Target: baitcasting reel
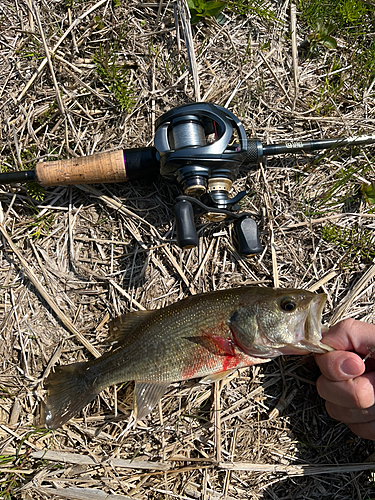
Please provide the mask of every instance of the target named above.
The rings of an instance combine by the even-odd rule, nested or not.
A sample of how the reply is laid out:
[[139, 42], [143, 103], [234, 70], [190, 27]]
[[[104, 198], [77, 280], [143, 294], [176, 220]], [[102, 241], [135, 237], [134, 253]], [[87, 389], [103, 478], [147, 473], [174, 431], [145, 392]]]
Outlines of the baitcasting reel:
[[209, 103], [196, 103], [179, 106], [162, 115], [156, 122], [157, 127], [153, 147], [127, 149], [78, 158], [37, 163], [35, 170], [6, 173], [0, 173], [0, 184], [5, 184], [32, 181], [38, 182], [44, 187], [62, 185], [104, 183], [113, 183], [152, 177], [159, 172], [163, 177], [179, 182], [184, 194], [176, 199], [175, 211], [178, 245], [183, 248], [189, 248], [197, 245], [198, 239], [193, 214], [201, 215], [210, 221], [221, 221], [225, 219], [234, 221], [235, 231], [239, 252], [245, 255], [257, 254], [262, 251], [256, 223], [248, 213], [236, 213], [239, 209], [238, 203], [247, 193], [243, 191], [233, 198], [228, 197], [233, 181], [237, 178], [240, 166], [247, 166], [261, 162], [265, 156], [289, 153], [308, 152], [351, 145], [375, 144], [375, 135], [345, 138], [327, 139], [264, 145], [256, 138], [248, 139], [243, 126], [237, 117], [225, 108]]
[[[178, 245], [183, 248], [189, 248], [198, 244], [198, 238], [195, 227], [193, 205], [197, 214], [202, 215], [208, 220], [217, 222], [226, 219], [235, 220], [235, 230], [240, 253], [249, 255], [261, 252], [262, 248], [259, 239], [257, 226], [247, 213], [237, 214], [238, 202], [247, 194], [245, 190], [233, 198], [228, 197], [233, 181], [237, 178], [241, 164], [254, 163], [261, 155], [261, 145], [259, 141], [251, 145], [257, 149], [249, 152], [246, 133], [240, 121], [229, 111], [222, 107], [207, 103], [201, 103], [181, 106], [173, 109], [158, 119], [154, 143], [160, 157], [160, 174], [168, 179], [176, 179], [182, 188], [185, 196], [178, 196], [175, 208]], [[237, 139], [238, 143], [233, 142]]]

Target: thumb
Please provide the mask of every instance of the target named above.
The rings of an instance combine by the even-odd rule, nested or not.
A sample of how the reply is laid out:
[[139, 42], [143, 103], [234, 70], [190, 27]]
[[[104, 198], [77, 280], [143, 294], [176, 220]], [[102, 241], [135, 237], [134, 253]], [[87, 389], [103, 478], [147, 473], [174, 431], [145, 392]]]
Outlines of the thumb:
[[325, 354], [316, 354], [315, 357], [316, 362], [324, 376], [330, 380], [336, 382], [348, 380], [362, 375], [365, 371], [365, 365], [361, 357], [360, 357], [354, 353], [345, 351], [333, 351]]
[[369, 349], [375, 345], [375, 325], [356, 320], [350, 318], [339, 322], [323, 334], [323, 342], [337, 350], [346, 351], [354, 351], [361, 355], [366, 355], [369, 353]]

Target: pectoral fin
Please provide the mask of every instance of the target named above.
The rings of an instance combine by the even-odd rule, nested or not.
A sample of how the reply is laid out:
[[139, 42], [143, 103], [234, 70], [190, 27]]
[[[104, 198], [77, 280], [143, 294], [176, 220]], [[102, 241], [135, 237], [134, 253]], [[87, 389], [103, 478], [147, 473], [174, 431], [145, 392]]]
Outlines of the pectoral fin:
[[148, 382], [135, 382], [135, 390], [134, 413], [137, 420], [141, 420], [149, 414], [159, 401], [165, 393], [169, 386], [169, 382], [152, 383]]
[[235, 354], [235, 345], [232, 339], [230, 339], [217, 335], [213, 334], [209, 332], [204, 332], [204, 336], [212, 342], [213, 342], [217, 349], [218, 348], [219, 348], [223, 355], [234, 356]]

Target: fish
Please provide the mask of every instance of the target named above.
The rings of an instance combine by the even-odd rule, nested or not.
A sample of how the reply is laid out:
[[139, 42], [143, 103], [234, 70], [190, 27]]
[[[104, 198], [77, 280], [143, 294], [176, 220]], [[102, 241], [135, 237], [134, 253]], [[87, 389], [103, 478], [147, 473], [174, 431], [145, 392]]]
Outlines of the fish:
[[136, 420], [142, 420], [149, 414], [173, 382], [203, 377], [202, 382], [211, 383], [222, 378], [237, 369], [267, 362], [280, 355], [287, 354], [299, 355], [312, 352], [323, 353], [333, 349], [321, 342], [321, 316], [327, 298], [325, 294], [298, 289], [245, 286], [189, 296], [164, 308], [127, 313], [113, 320], [108, 331], [114, 342], [111, 350], [96, 359], [56, 367], [45, 380], [47, 395], [44, 414], [46, 428], [53, 429], [61, 427], [84, 408], [103, 390], [109, 386], [135, 380], [133, 413]]

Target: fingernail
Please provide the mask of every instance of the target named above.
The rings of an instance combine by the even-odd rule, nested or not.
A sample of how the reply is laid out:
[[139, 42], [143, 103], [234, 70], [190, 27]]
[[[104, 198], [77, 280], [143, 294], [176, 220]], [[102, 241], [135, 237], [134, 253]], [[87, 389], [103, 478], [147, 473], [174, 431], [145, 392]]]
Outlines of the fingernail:
[[357, 361], [352, 358], [347, 358], [342, 361], [340, 365], [340, 369], [345, 375], [350, 376], [355, 376], [360, 374], [361, 370]]

